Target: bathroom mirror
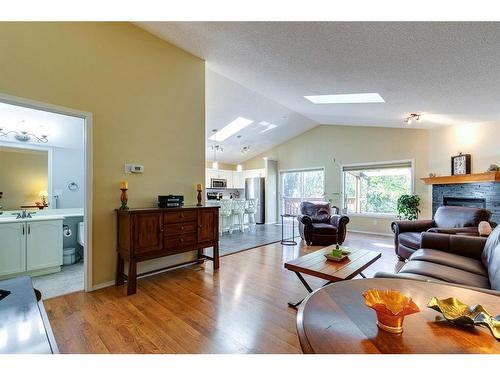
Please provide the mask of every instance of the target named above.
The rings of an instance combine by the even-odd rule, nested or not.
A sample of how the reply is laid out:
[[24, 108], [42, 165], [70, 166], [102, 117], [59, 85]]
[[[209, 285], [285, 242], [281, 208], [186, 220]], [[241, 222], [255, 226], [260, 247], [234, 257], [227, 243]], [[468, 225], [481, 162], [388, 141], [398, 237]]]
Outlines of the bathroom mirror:
[[1, 210], [5, 211], [25, 209], [37, 209], [37, 201], [39, 207], [49, 203], [49, 150], [12, 147], [8, 147], [0, 144], [0, 192], [3, 193], [0, 202]]

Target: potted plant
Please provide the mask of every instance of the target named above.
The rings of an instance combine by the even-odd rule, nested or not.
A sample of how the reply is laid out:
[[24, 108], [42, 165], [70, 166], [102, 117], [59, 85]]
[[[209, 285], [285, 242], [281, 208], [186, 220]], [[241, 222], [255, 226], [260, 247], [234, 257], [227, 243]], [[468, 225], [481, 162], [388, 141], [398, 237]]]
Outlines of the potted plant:
[[421, 199], [418, 195], [403, 195], [398, 198], [397, 204], [398, 216], [399, 219], [414, 220], [418, 219], [418, 214], [421, 212], [419, 208], [420, 203]]

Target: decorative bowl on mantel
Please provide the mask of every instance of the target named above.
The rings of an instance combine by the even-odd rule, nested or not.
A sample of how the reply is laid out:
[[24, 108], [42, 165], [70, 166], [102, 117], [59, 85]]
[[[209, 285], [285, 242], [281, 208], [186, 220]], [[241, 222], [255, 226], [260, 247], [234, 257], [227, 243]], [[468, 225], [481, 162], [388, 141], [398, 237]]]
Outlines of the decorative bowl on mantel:
[[403, 332], [403, 323], [405, 316], [415, 313], [420, 312], [419, 308], [411, 298], [404, 295], [400, 292], [396, 290], [387, 290], [369, 289], [364, 292], [365, 304], [376, 312], [377, 320], [377, 325], [379, 328], [388, 332], [398, 334]]

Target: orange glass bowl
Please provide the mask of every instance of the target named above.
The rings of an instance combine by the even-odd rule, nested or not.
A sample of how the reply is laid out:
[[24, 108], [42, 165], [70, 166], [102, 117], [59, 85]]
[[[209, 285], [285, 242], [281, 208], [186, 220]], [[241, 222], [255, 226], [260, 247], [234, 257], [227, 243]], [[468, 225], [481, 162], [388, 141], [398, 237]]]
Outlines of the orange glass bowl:
[[403, 332], [403, 321], [405, 316], [415, 313], [420, 312], [419, 308], [411, 298], [404, 295], [396, 290], [387, 290], [369, 289], [364, 292], [363, 296], [365, 300], [365, 305], [376, 311], [377, 321], [377, 326], [381, 329], [391, 333], [396, 333], [398, 334]]

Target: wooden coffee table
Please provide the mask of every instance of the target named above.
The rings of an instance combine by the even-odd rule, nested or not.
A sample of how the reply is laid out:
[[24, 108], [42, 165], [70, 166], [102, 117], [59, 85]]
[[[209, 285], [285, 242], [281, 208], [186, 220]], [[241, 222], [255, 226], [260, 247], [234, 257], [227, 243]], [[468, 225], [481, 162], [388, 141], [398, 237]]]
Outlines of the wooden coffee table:
[[[313, 290], [302, 276], [302, 274], [308, 274], [328, 281], [325, 285], [336, 282], [351, 279], [358, 275], [365, 277], [361, 272], [381, 257], [381, 253], [372, 251], [351, 249], [351, 253], [343, 260], [338, 262], [327, 260], [324, 255], [331, 252], [335, 245], [332, 245], [300, 257], [284, 264], [285, 268], [294, 272], [310, 294]], [[289, 302], [289, 306], [295, 308], [302, 303], [303, 299], [295, 303]]]
[[[301, 306], [297, 315], [297, 329], [300, 343], [304, 353], [340, 354], [355, 353], [391, 353], [500, 353], [500, 342], [495, 339], [486, 327], [473, 327], [465, 328], [448, 322], [442, 319], [443, 315], [425, 306], [432, 297], [443, 298], [454, 297], [469, 305], [481, 304], [487, 311], [494, 315], [500, 314], [500, 297], [454, 286], [420, 281], [393, 279], [363, 279], [342, 282], [321, 288], [309, 296]], [[371, 288], [384, 289], [395, 289], [411, 297], [420, 308], [421, 312], [405, 317], [402, 334], [392, 334], [377, 328], [375, 312], [364, 305], [363, 291]]]

